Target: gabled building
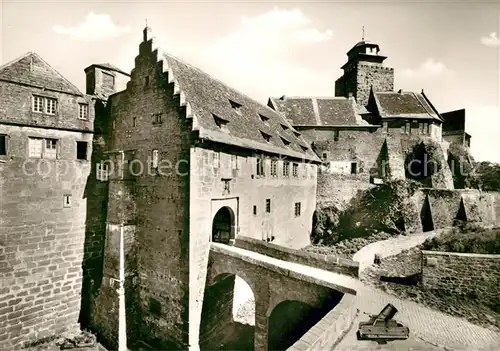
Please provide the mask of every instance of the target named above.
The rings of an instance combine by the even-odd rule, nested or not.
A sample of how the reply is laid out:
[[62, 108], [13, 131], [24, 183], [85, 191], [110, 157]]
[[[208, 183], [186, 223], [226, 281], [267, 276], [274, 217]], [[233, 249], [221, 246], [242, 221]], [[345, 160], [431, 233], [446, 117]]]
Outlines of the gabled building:
[[[378, 183], [386, 179], [402, 179], [409, 178], [422, 182], [422, 186], [453, 189], [452, 173], [446, 163], [447, 155], [447, 143], [442, 142], [443, 118], [424, 93], [394, 91], [394, 69], [385, 65], [386, 56], [381, 55], [379, 45], [362, 40], [349, 50], [347, 63], [342, 66], [343, 74], [335, 83], [335, 97], [293, 97], [269, 98], [268, 105], [288, 118], [296, 129], [302, 132], [324, 164], [320, 176], [342, 175], [356, 181]], [[427, 162], [436, 162], [444, 167], [437, 167], [439, 174], [428, 171]], [[331, 191], [333, 184], [323, 178], [320, 183], [329, 185], [321, 189], [320, 194]], [[427, 153], [426, 148], [433, 143], [440, 147], [433, 147], [432, 159]], [[349, 191], [346, 201], [352, 196], [352, 191]]]
[[454, 143], [470, 148], [470, 143], [471, 135], [465, 131], [465, 123], [466, 113], [465, 109], [460, 109], [452, 111], [443, 113], [441, 115], [444, 120], [442, 133], [443, 139], [450, 143]]
[[210, 241], [229, 243], [240, 235], [295, 248], [309, 245], [316, 200], [317, 165], [321, 162], [303, 136], [283, 116], [187, 63], [157, 48], [147, 27], [126, 89], [109, 97], [101, 119], [111, 126], [105, 139], [105, 152], [109, 182], [107, 198], [106, 245], [104, 260], [104, 276], [92, 315], [94, 328], [110, 340], [116, 339], [117, 323], [117, 310], [111, 307], [117, 300], [113, 281], [119, 277], [118, 250], [121, 230], [125, 233], [127, 264], [127, 284], [132, 284], [137, 304], [136, 320], [129, 324], [137, 338], [165, 349], [185, 349], [198, 347], [199, 329]]
[[86, 200], [84, 192], [90, 168], [94, 115], [93, 102], [39, 56], [35, 53], [30, 52], [0, 67], [0, 302], [0, 349], [15, 349], [30, 341], [39, 340], [78, 326], [82, 280], [82, 265], [86, 218]]

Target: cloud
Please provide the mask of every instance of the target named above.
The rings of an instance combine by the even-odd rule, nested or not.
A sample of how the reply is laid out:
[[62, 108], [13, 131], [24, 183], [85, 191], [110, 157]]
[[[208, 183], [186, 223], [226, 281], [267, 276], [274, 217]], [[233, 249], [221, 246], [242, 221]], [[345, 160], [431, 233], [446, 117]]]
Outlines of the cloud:
[[497, 36], [497, 32], [493, 32], [489, 34], [489, 36], [480, 38], [480, 42], [484, 45], [490, 47], [495, 47], [500, 46], [500, 40]]
[[130, 26], [119, 26], [114, 24], [110, 16], [105, 14], [98, 14], [91, 12], [86, 16], [84, 21], [75, 27], [65, 27], [58, 24], [53, 26], [53, 30], [58, 34], [67, 35], [73, 38], [88, 41], [110, 39], [118, 36], [122, 34], [130, 32]]
[[228, 84], [246, 92], [254, 97], [264, 101], [274, 92], [281, 95], [285, 93], [290, 94], [294, 92], [303, 91], [304, 87], [313, 87], [317, 84], [320, 74], [300, 65], [300, 58], [310, 56], [311, 46], [331, 39], [334, 32], [330, 29], [322, 30], [313, 26], [311, 19], [298, 9], [281, 9], [276, 7], [271, 10], [253, 17], [243, 17], [235, 31], [208, 44], [203, 51], [201, 56], [193, 54], [193, 62]]
[[444, 63], [437, 61], [432, 58], [429, 58], [416, 69], [404, 69], [400, 72], [404, 77], [411, 78], [415, 77], [420, 78], [424, 77], [424, 78], [440, 76], [445, 75], [449, 75], [454, 74], [452, 70], [447, 68]]

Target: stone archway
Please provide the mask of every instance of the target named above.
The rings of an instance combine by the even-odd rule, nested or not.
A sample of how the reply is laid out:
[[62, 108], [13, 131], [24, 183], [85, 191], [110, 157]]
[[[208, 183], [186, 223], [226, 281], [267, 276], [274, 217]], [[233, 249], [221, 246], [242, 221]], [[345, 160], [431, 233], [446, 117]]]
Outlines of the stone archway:
[[[229, 273], [223, 273], [214, 278], [213, 283], [205, 288], [200, 325], [199, 338], [200, 351], [219, 350], [226, 350], [230, 351], [239, 350], [254, 350], [255, 326], [255, 300], [253, 291], [250, 286], [242, 277]], [[237, 294], [236, 287], [238, 280], [242, 281], [248, 287], [250, 295], [247, 305], [248, 310], [242, 312], [244, 318], [237, 318], [234, 312], [234, 308], [240, 298]]]
[[278, 304], [273, 310], [269, 317], [268, 326], [268, 351], [281, 350], [286, 350], [298, 340], [328, 312], [327, 309], [315, 308], [303, 302], [295, 300], [285, 300]]
[[224, 206], [218, 210], [213, 219], [212, 226], [212, 233], [211, 240], [214, 242], [224, 243], [227, 244], [235, 238], [235, 215], [232, 209], [228, 206]]

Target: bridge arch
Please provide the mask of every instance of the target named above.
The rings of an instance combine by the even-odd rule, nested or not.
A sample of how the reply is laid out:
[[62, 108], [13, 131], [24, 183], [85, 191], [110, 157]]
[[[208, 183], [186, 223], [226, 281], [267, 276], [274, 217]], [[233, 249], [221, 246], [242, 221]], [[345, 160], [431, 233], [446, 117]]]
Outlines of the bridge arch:
[[268, 320], [268, 351], [279, 350], [286, 350], [298, 340], [325, 315], [320, 309], [315, 308], [308, 304], [301, 301], [293, 300], [285, 300], [278, 304], [272, 311]]
[[[215, 276], [205, 288], [201, 318], [199, 340], [200, 350], [234, 350], [253, 349], [255, 333], [255, 300], [252, 288], [240, 277], [235, 274], [229, 273], [222, 273]], [[241, 308], [242, 306], [245, 310], [242, 316], [237, 316], [235, 308]], [[241, 295], [242, 283], [246, 288]]]
[[211, 241], [223, 243], [227, 244], [235, 238], [236, 218], [234, 211], [228, 206], [223, 206], [218, 209], [213, 218], [212, 223], [212, 228]]

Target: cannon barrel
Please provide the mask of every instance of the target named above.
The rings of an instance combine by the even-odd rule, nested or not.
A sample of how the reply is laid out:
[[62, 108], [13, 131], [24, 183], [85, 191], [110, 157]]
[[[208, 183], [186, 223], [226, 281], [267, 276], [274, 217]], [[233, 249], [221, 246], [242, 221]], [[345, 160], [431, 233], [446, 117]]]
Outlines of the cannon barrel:
[[393, 305], [389, 303], [383, 308], [381, 312], [377, 315], [375, 319], [377, 320], [381, 320], [386, 321], [392, 319], [394, 316], [398, 311]]

